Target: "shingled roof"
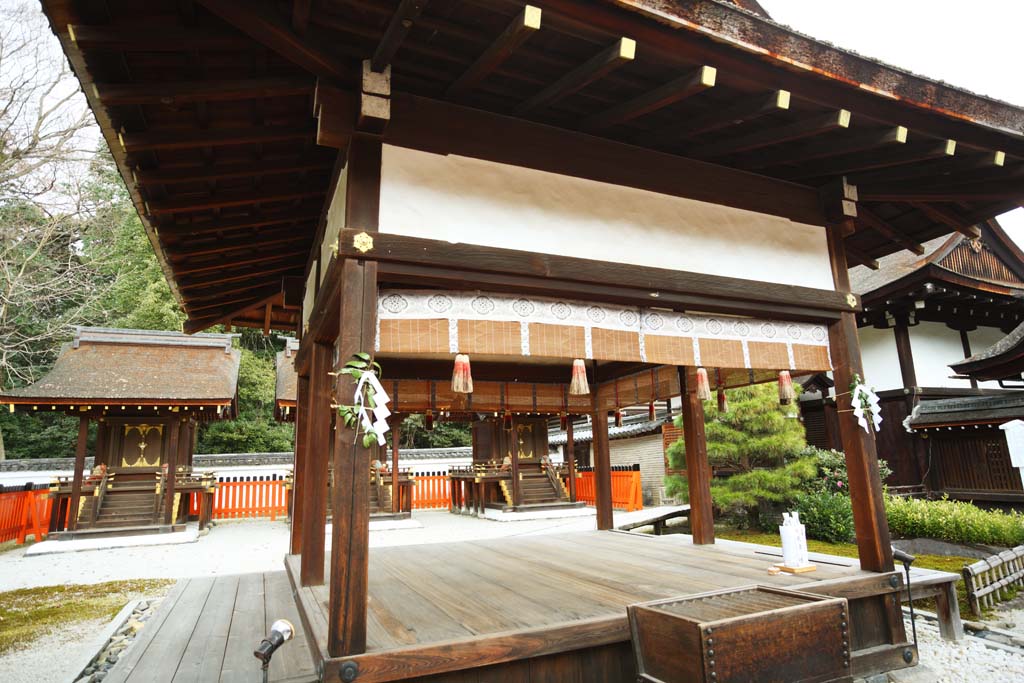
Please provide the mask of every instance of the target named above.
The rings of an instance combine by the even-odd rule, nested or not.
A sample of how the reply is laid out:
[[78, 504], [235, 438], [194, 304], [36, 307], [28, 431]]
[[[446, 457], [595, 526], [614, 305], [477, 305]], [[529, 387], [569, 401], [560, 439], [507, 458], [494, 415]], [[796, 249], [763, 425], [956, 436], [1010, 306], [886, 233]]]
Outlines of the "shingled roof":
[[275, 414], [276, 419], [283, 420], [287, 418], [286, 409], [294, 409], [297, 401], [297, 376], [294, 365], [294, 356], [299, 347], [299, 339], [287, 339], [285, 350], [277, 353], [276, 360]]
[[72, 405], [86, 401], [114, 401], [142, 405], [198, 404], [219, 405], [232, 404], [236, 394], [240, 357], [240, 351], [231, 347], [232, 334], [205, 334], [187, 335], [175, 332], [80, 327], [76, 331], [73, 341], [65, 345], [53, 368], [34, 384], [0, 393], [0, 403], [20, 404], [33, 403], [60, 405]]

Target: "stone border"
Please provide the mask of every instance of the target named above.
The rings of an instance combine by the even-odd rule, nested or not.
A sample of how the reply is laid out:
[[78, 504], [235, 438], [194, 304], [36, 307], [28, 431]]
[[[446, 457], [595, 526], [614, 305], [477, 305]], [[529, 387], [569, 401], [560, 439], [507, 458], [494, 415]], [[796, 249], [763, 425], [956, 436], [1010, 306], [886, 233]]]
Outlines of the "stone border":
[[130, 600], [103, 629], [91, 639], [88, 651], [90, 653], [80, 666], [75, 667], [76, 673], [72, 679], [74, 681], [79, 681], [84, 675], [85, 670], [90, 666], [99, 653], [103, 651], [109, 641], [128, 619], [142, 599]]

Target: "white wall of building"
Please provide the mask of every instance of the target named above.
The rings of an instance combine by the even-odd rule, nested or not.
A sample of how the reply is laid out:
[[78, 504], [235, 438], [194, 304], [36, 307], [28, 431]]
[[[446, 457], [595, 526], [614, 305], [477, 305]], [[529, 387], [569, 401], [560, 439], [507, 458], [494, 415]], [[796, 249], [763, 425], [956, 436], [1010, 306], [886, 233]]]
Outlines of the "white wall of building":
[[[918, 386], [924, 387], [970, 388], [970, 381], [952, 379], [953, 372], [948, 365], [963, 359], [963, 349], [958, 331], [949, 328], [945, 324], [925, 321], [909, 328], [911, 346]], [[865, 381], [879, 391], [903, 387], [893, 329], [880, 329], [866, 327], [858, 329], [865, 372]], [[972, 353], [976, 353], [990, 346], [1003, 337], [1003, 333], [998, 328], [980, 328], [968, 333]], [[998, 388], [997, 382], [982, 382], [978, 385], [983, 388]]]
[[648, 191], [454, 155], [442, 155], [385, 145], [382, 156], [380, 232], [569, 256], [827, 289], [833, 289], [824, 229], [778, 217]]

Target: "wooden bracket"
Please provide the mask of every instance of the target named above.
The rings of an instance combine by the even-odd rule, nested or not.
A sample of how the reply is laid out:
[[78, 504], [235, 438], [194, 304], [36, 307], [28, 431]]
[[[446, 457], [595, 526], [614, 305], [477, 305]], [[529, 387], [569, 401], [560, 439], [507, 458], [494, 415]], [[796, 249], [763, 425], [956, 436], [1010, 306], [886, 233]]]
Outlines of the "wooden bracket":
[[827, 220], [837, 222], [845, 221], [847, 219], [857, 217], [857, 206], [858, 196], [857, 187], [847, 180], [845, 175], [838, 179], [820, 188], [819, 193], [824, 214]]
[[383, 133], [391, 117], [390, 97], [391, 93], [391, 65], [385, 66], [381, 72], [372, 71], [371, 60], [364, 60], [362, 67], [362, 75], [360, 101], [356, 127], [359, 131], [375, 134]]

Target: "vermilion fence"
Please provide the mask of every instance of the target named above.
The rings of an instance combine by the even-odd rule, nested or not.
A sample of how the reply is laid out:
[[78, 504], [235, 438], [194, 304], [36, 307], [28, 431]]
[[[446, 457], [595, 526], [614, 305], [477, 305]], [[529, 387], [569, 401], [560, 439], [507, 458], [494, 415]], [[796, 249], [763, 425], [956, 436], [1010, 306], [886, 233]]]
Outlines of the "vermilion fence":
[[[269, 517], [273, 520], [280, 516], [286, 516], [288, 512], [288, 492], [283, 479], [259, 479], [251, 480], [221, 480], [218, 484], [214, 497], [212, 519], [223, 519], [257, 517]], [[199, 513], [199, 496], [191, 496], [189, 513], [195, 515]]]
[[450, 504], [450, 481], [446, 473], [438, 474], [412, 474], [414, 484], [412, 490], [412, 509], [425, 509], [448, 508]]
[[28, 535], [33, 535], [36, 541], [42, 540], [48, 529], [50, 518], [50, 502], [47, 497], [48, 489], [20, 491], [0, 493], [0, 543], [13, 540], [22, 545]]
[[[631, 511], [643, 509], [642, 496], [641, 475], [640, 471], [631, 469], [629, 470], [612, 470], [611, 475], [613, 508]], [[576, 485], [577, 500], [593, 505], [596, 504], [596, 496], [594, 476], [594, 471], [583, 471], [577, 480]]]

